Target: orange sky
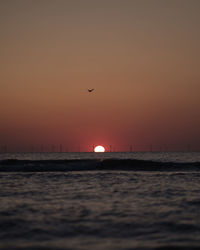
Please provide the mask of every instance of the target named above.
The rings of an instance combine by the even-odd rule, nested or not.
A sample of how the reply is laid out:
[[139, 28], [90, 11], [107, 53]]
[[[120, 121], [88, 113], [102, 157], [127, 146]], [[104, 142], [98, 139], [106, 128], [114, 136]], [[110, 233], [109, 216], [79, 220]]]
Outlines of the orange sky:
[[[131, 143], [140, 149], [145, 149], [144, 145], [176, 145], [181, 148], [190, 143], [195, 149], [199, 146], [200, 130], [200, 100], [199, 96], [200, 90], [200, 1], [196, 0], [99, 0], [93, 1], [83, 0], [31, 0], [0, 0], [0, 27], [1, 33], [0, 46], [0, 144], [19, 150], [26, 149], [32, 145], [44, 145], [48, 146], [61, 144], [70, 150], [76, 150], [80, 146], [83, 151], [91, 150], [92, 144], [103, 144], [108, 149], [110, 144], [115, 145], [117, 150], [126, 150]], [[94, 92], [89, 94], [86, 88], [95, 88]]]

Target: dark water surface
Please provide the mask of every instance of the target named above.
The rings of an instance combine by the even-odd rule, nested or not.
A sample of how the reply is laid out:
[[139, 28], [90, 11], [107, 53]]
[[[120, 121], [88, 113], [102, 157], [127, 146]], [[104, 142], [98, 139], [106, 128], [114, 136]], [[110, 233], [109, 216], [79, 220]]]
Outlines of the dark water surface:
[[200, 247], [200, 172], [186, 172], [122, 171], [98, 171], [59, 172], [32, 172], [28, 173], [22, 172], [0, 173], [0, 249], [7, 249], [131, 249], [166, 249], [170, 247], [181, 249], [196, 249]]

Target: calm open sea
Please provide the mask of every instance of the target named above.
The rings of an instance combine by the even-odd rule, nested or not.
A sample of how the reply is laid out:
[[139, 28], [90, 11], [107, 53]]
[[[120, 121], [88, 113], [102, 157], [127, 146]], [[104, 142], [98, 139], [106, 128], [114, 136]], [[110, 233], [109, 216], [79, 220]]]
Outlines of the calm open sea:
[[[196, 169], [189, 171], [177, 170], [171, 171], [123, 171], [123, 160], [121, 166], [120, 170], [112, 170], [64, 171], [51, 171], [47, 169], [42, 172], [38, 171], [24, 172], [15, 170], [15, 161], [8, 167], [13, 167], [14, 171], [6, 171], [7, 166], [3, 166], [4, 171], [0, 171], [0, 249], [53, 249], [57, 250], [66, 249], [128, 249], [166, 249], [170, 247], [181, 249], [200, 249], [200, 171]], [[7, 159], [30, 160], [29, 164], [39, 160], [64, 160], [105, 159], [134, 159], [157, 162], [168, 162], [185, 164], [189, 167], [194, 163], [200, 163], [200, 153], [191, 153], [106, 153], [102, 154], [82, 153], [0, 154], [0, 166], [2, 165], [1, 161]]]

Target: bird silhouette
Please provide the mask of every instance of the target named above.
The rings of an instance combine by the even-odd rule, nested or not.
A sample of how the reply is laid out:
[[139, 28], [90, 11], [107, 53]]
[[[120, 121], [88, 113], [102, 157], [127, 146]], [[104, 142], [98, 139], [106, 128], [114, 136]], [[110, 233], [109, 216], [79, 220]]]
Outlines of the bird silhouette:
[[93, 89], [88, 89], [88, 92], [90, 93], [95, 90]]

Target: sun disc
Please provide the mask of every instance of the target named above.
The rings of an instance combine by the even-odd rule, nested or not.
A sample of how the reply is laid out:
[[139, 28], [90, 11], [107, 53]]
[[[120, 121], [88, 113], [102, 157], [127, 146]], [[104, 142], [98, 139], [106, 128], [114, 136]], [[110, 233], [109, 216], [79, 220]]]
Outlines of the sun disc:
[[99, 145], [94, 148], [94, 152], [98, 153], [103, 152], [105, 152], [105, 148], [103, 146]]

